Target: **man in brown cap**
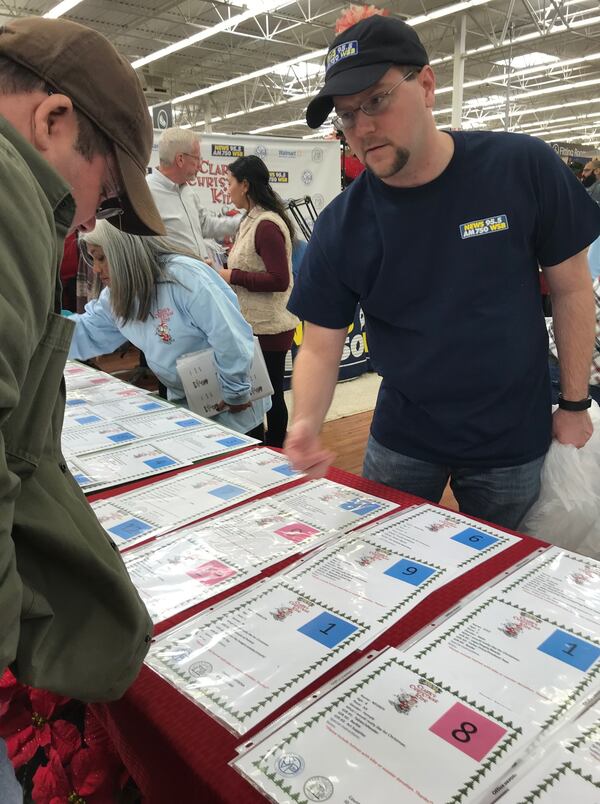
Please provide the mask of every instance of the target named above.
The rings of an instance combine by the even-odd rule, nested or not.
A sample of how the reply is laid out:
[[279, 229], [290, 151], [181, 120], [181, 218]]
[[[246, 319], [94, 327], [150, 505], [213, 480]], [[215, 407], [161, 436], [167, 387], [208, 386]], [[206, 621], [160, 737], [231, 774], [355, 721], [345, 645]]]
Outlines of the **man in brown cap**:
[[[152, 624], [119, 555], [73, 479], [59, 450], [65, 397], [62, 375], [74, 325], [60, 315], [59, 265], [67, 232], [93, 229], [96, 217], [107, 217], [125, 231], [141, 234], [163, 234], [164, 228], [144, 179], [152, 144], [152, 127], [139, 81], [129, 63], [97, 32], [68, 21], [25, 17], [0, 28], [0, 676], [8, 665], [21, 682], [84, 700], [109, 700], [121, 696], [135, 678], [149, 645]], [[0, 769], [0, 801], [18, 800]]]

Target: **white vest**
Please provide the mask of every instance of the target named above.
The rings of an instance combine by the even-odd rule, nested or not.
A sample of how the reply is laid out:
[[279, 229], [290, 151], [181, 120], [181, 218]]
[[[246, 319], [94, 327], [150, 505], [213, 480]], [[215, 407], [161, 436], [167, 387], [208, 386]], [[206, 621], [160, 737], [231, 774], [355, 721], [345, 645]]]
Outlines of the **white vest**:
[[298, 318], [285, 308], [293, 287], [293, 278], [291, 268], [291, 254], [292, 250], [290, 234], [282, 218], [277, 214], [256, 205], [242, 222], [229, 256], [228, 266], [233, 269], [239, 269], [250, 272], [266, 272], [265, 264], [255, 249], [255, 233], [260, 222], [267, 220], [276, 224], [284, 236], [289, 278], [289, 287], [283, 292], [253, 292], [242, 286], [231, 285], [237, 295], [243, 316], [252, 327], [255, 335], [272, 335], [295, 329], [299, 322]]

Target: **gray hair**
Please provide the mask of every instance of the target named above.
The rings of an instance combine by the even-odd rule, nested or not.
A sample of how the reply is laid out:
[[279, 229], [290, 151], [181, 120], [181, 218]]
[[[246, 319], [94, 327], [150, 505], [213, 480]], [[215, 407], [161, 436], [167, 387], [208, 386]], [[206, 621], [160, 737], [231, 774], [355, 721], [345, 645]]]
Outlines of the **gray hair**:
[[180, 153], [190, 152], [195, 144], [200, 141], [199, 135], [191, 130], [173, 127], [165, 130], [162, 134], [159, 141], [159, 159], [161, 164], [170, 165], [174, 162], [176, 155]]
[[115, 317], [126, 323], [131, 320], [145, 321], [150, 314], [151, 306], [156, 294], [156, 285], [161, 282], [175, 282], [168, 269], [167, 260], [173, 255], [182, 252], [166, 238], [136, 236], [123, 232], [104, 220], [99, 220], [92, 232], [80, 235], [80, 239], [85, 246], [97, 246], [102, 248], [109, 267], [111, 281], [110, 292], [111, 307]]

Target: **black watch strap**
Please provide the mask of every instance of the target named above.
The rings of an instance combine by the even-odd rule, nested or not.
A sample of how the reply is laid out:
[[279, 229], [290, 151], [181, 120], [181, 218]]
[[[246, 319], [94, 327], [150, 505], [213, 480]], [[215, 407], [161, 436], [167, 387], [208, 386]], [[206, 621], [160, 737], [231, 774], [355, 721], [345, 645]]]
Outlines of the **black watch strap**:
[[576, 412], [584, 411], [590, 408], [592, 403], [591, 397], [588, 396], [585, 400], [573, 401], [565, 400], [560, 393], [558, 403], [559, 408], [567, 411]]

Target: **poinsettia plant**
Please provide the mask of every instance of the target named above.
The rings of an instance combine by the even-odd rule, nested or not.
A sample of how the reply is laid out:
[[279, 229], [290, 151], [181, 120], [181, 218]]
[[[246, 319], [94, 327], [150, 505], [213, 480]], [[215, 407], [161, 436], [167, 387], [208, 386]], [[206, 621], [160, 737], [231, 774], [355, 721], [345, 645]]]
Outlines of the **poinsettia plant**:
[[0, 680], [0, 735], [6, 742], [8, 754], [24, 790], [24, 799], [35, 804], [113, 804], [121, 799], [121, 792], [127, 784], [131, 788], [129, 776], [113, 748], [107, 733], [86, 706], [80, 702], [20, 684], [7, 670]]
[[335, 31], [339, 34], [346, 30], [363, 19], [376, 15], [389, 16], [389, 11], [385, 9], [381, 9], [373, 5], [352, 5], [347, 9], [343, 13], [336, 21]]

